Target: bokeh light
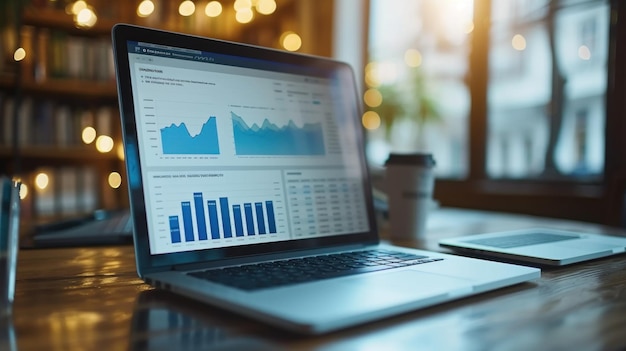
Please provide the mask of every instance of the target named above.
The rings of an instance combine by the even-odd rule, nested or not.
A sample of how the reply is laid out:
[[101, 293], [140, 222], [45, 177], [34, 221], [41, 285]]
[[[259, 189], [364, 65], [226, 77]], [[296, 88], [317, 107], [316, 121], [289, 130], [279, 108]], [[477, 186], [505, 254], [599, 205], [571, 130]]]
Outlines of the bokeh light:
[[293, 32], [285, 32], [281, 37], [281, 44], [283, 48], [289, 51], [296, 51], [300, 49], [302, 45], [302, 41], [300, 36], [297, 34]]
[[381, 119], [379, 115], [375, 112], [373, 111], [368, 111], [363, 114], [362, 119], [362, 123], [364, 127], [365, 128], [369, 130], [374, 130], [379, 128], [381, 124]]
[[271, 14], [276, 11], [277, 6], [275, 1], [273, 0], [258, 0], [256, 4], [256, 8], [259, 13], [264, 15], [268, 15]]
[[206, 6], [205, 8], [205, 12], [206, 16], [211, 17], [217, 17], [221, 14], [223, 9], [221, 3], [218, 1], [210, 1]]
[[194, 1], [186, 0], [179, 5], [179, 14], [182, 16], [192, 16], [195, 11], [195, 4], [192, 2]]
[[137, 15], [140, 17], [146, 17], [150, 15], [154, 12], [155, 7], [153, 2], [150, 0], [143, 0], [138, 6], [137, 11]]
[[108, 177], [108, 183], [110, 187], [116, 189], [120, 187], [122, 182], [122, 178], [120, 174], [120, 173], [113, 171], [115, 172], [111, 172]]
[[525, 50], [526, 46], [526, 39], [521, 34], [517, 34], [513, 37], [512, 41], [512, 45], [515, 50], [521, 51]]
[[379, 90], [373, 88], [369, 88], [364, 94], [364, 101], [367, 106], [372, 107], [377, 107], [381, 105], [383, 100], [382, 94], [381, 94]]
[[20, 47], [21, 48], [16, 49], [13, 56], [15, 61], [19, 61], [23, 60], [26, 56], [26, 52], [25, 49]]
[[42, 173], [37, 174], [35, 178], [35, 183], [36, 187], [42, 190], [47, 188], [49, 184], [49, 179], [50, 181], [48, 174], [44, 172], [40, 172]]
[[96, 138], [96, 131], [93, 127], [89, 126], [84, 128], [81, 134], [82, 140], [85, 144], [91, 144]]
[[103, 153], [107, 153], [111, 151], [114, 147], [114, 143], [113, 139], [109, 136], [105, 135], [100, 135], [96, 140], [96, 148], [99, 152]]

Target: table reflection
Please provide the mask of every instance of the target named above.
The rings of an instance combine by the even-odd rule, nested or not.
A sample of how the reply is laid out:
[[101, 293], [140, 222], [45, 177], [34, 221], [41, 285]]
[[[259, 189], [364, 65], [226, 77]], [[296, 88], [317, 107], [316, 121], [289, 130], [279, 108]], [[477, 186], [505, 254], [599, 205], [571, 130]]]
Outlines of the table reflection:
[[[138, 296], [131, 321], [130, 350], [262, 350], [276, 350], [281, 348], [264, 340], [244, 335], [233, 324], [239, 317], [224, 317], [224, 312], [212, 314], [211, 307], [180, 297], [166, 291], [156, 290], [142, 291]], [[220, 316], [220, 321], [215, 317]]]

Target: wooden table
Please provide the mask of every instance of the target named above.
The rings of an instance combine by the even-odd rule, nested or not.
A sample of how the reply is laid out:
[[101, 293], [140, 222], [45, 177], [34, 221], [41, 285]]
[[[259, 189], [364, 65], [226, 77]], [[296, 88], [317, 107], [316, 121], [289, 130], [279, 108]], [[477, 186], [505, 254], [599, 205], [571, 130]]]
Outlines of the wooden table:
[[[539, 280], [464, 299], [318, 337], [306, 337], [287, 333], [220, 309], [206, 306], [167, 292], [154, 290], [137, 278], [132, 246], [20, 250], [16, 296], [12, 321], [4, 319], [0, 335], [0, 350], [204, 350], [208, 349], [245, 350], [315, 349], [334, 350], [453, 350], [589, 350], [626, 349], [626, 255], [592, 261], [561, 268], [544, 269]], [[625, 235], [620, 231], [582, 223], [442, 208], [429, 219], [429, 234], [425, 240], [398, 242], [402, 244], [441, 251], [436, 242], [441, 237], [539, 225], [572, 229], [606, 231], [612, 234]]]

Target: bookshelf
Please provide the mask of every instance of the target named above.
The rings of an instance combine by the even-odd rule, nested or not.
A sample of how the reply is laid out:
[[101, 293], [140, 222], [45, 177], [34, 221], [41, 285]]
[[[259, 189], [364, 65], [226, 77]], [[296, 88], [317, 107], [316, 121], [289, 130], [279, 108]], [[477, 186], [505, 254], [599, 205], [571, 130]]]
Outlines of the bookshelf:
[[[57, 3], [32, 0], [20, 4], [25, 4], [14, 21], [6, 22], [1, 30], [4, 41], [0, 66], [0, 172], [21, 178], [26, 187], [26, 194], [22, 201], [23, 215], [29, 219], [40, 220], [85, 214], [101, 208], [120, 208], [128, 205], [124, 182], [109, 183], [109, 177], [114, 172], [124, 179], [123, 155], [115, 149], [121, 141], [114, 72], [108, 30], [113, 22], [102, 21], [92, 30], [77, 29], [73, 21]], [[106, 152], [97, 150], [95, 140], [85, 144], [82, 136], [84, 128], [89, 126], [96, 130], [96, 137], [107, 136], [113, 140], [113, 147]], [[14, 47], [23, 47], [27, 55], [21, 61], [11, 60]]]
[[[29, 191], [23, 201], [24, 215], [35, 220], [83, 214], [100, 208], [111, 209], [122, 208], [128, 205], [119, 116], [110, 35], [111, 27], [116, 23], [123, 22], [272, 47], [280, 49], [280, 37], [284, 32], [295, 31], [303, 36], [301, 52], [326, 56], [331, 56], [331, 27], [323, 22], [331, 22], [333, 0], [275, 0], [276, 11], [268, 15], [257, 13], [251, 23], [237, 23], [234, 0], [221, 0], [222, 14], [215, 18], [205, 15], [205, 6], [212, 0], [194, 0], [196, 11], [191, 17], [178, 14], [179, 1], [153, 0], [154, 12], [146, 17], [139, 17], [137, 10], [141, 0], [86, 0], [98, 16], [97, 22], [89, 28], [79, 28], [67, 10], [74, 4], [75, 0], [6, 0], [10, 3], [23, 5], [15, 17], [0, 23], [0, 174], [19, 176]], [[98, 138], [107, 135], [113, 143], [104, 152], [98, 151]], [[22, 60], [16, 61], [12, 55], [19, 46], [27, 53]]]

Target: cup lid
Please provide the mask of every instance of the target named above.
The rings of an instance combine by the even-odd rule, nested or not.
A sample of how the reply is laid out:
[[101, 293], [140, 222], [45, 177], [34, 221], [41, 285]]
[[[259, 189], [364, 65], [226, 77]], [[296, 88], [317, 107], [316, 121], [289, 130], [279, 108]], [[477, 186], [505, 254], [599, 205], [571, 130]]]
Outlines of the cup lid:
[[435, 161], [433, 155], [429, 153], [406, 153], [402, 154], [398, 153], [391, 153], [385, 163], [385, 166], [392, 164], [395, 165], [408, 165], [430, 167], [435, 167]]

